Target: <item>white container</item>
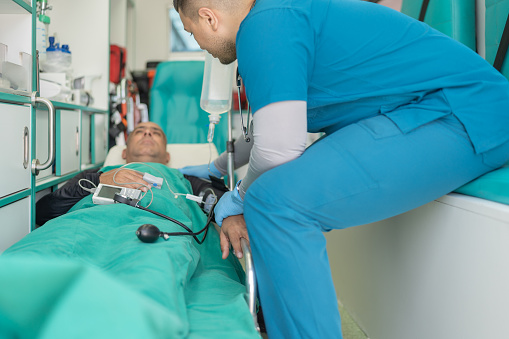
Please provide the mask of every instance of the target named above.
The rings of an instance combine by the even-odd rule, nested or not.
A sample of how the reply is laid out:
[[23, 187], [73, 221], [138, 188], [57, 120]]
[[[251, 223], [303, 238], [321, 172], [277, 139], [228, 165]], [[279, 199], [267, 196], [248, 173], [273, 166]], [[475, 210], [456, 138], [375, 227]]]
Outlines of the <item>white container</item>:
[[231, 108], [232, 102], [233, 78], [234, 70], [234, 63], [227, 65], [223, 65], [219, 60], [208, 53], [206, 53], [205, 60], [204, 73], [201, 97], [200, 102], [200, 106], [203, 110], [212, 115], [216, 115], [228, 112]]

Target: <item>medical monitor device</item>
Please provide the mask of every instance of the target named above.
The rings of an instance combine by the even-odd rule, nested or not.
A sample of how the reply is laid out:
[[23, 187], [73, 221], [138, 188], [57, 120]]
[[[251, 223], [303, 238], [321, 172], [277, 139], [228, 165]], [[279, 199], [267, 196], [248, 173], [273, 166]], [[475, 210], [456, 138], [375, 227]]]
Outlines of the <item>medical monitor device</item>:
[[112, 200], [117, 193], [122, 196], [129, 198], [138, 200], [142, 192], [140, 190], [103, 184], [99, 184], [94, 193], [92, 197], [93, 204], [103, 205], [108, 204], [112, 204], [116, 201]]

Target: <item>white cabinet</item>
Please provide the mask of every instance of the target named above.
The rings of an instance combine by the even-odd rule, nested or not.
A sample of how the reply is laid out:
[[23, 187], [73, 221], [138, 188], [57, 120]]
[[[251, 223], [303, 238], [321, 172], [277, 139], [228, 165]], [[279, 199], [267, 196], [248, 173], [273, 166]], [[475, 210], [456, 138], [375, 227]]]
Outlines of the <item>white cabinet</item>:
[[[105, 160], [108, 149], [109, 69], [109, 27], [110, 1], [94, 0], [83, 2], [75, 0], [51, 0], [49, 35], [57, 33], [60, 44], [69, 44], [72, 52], [72, 66], [69, 72], [70, 80], [83, 77], [94, 100], [90, 107], [76, 105], [77, 101], [59, 102], [55, 98], [44, 99], [35, 94], [37, 74], [35, 67], [36, 26], [36, 0], [0, 0], [0, 122], [0, 175], [4, 179], [0, 187], [0, 253], [34, 228], [35, 197], [38, 192], [50, 192], [58, 186], [70, 179], [82, 169], [99, 168]], [[5, 76], [10, 72], [23, 75], [17, 83]], [[38, 168], [31, 168], [35, 158], [39, 163]], [[55, 116], [48, 114], [56, 108]], [[25, 86], [12, 86], [23, 82]]]
[[0, 103], [0, 121], [9, 122], [0, 124], [0, 147], [1, 161], [0, 174], [3, 179], [0, 188], [0, 198], [31, 188], [31, 182], [30, 161], [31, 163], [30, 148], [31, 107], [23, 105]]
[[27, 197], [5, 206], [0, 209], [0, 231], [0, 253], [21, 239], [30, 232], [31, 208], [31, 197]]
[[30, 232], [30, 220], [31, 200], [30, 196], [3, 207], [0, 210], [0, 220], [3, 220], [0, 224], [0, 231], [2, 235], [0, 238], [0, 253], [21, 239]]
[[80, 124], [80, 111], [74, 110], [57, 110], [56, 115], [57, 136], [56, 161], [55, 165], [56, 169], [56, 175], [59, 176], [78, 171], [80, 168], [80, 132], [79, 128]]

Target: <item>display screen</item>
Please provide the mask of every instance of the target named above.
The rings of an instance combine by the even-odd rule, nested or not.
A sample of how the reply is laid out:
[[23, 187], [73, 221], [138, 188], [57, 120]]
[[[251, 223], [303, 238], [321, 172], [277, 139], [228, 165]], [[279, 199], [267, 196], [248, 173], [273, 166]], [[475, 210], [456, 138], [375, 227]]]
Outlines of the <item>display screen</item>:
[[101, 190], [99, 191], [97, 196], [105, 198], [113, 199], [115, 195], [115, 193], [120, 193], [122, 189], [122, 188], [106, 186], [102, 186]]

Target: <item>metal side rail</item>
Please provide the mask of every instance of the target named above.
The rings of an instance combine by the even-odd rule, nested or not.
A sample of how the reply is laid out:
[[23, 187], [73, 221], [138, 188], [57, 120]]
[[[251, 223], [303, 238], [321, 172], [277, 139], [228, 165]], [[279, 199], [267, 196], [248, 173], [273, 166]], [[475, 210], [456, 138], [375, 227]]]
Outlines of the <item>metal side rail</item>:
[[246, 239], [242, 238], [241, 243], [243, 254], [245, 261], [245, 268], [246, 278], [245, 282], [247, 293], [247, 301], [250, 312], [253, 318], [256, 330], [260, 333], [260, 327], [258, 323], [257, 314], [256, 304], [257, 296], [257, 292], [256, 277], [253, 262], [251, 250], [249, 245]]

